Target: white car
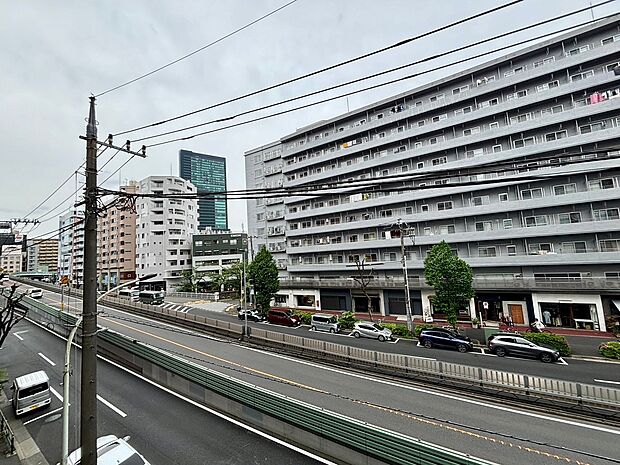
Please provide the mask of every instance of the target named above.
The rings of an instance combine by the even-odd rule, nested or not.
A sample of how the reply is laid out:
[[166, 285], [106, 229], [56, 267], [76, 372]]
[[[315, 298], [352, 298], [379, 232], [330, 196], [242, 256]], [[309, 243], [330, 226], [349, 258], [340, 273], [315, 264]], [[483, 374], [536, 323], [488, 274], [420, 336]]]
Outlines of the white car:
[[29, 290], [29, 296], [34, 299], [37, 299], [42, 298], [43, 294], [42, 290], [37, 288], [36, 288]]
[[[107, 435], [97, 439], [97, 465], [150, 465], [148, 461], [140, 454], [127, 442], [131, 438], [127, 436], [123, 438], [118, 438], [113, 435]], [[81, 462], [81, 449], [77, 449], [68, 456], [68, 465], [79, 465]]]
[[392, 336], [391, 330], [384, 328], [378, 324], [369, 322], [360, 322], [355, 324], [352, 333], [353, 336], [357, 338], [362, 337], [368, 337], [372, 338], [377, 339], [382, 342], [387, 340], [391, 340]]

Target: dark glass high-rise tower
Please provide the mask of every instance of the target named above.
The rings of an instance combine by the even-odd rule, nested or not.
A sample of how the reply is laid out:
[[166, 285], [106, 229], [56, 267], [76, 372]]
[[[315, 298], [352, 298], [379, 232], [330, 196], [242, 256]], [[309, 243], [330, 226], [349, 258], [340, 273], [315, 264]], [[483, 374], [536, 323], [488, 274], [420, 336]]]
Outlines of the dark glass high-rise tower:
[[[222, 157], [198, 153], [186, 150], [180, 150], [179, 155], [179, 167], [180, 177], [193, 183], [196, 187], [199, 193], [207, 192], [226, 191], [226, 159]], [[199, 212], [199, 229], [204, 229], [208, 227], [215, 229], [228, 229], [227, 214], [227, 203], [225, 195], [217, 198], [207, 198], [198, 200]]]

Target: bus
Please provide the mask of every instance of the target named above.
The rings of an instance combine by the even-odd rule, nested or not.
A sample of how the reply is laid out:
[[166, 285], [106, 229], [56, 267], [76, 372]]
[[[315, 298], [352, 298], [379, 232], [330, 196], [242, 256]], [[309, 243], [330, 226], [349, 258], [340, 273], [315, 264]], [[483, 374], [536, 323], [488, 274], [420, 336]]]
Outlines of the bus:
[[159, 305], [163, 303], [165, 294], [164, 291], [139, 291], [139, 301], [142, 303], [154, 305]]
[[15, 412], [17, 418], [23, 414], [39, 408], [48, 407], [51, 403], [51, 399], [49, 385], [49, 379], [45, 371], [42, 370], [21, 376], [15, 379], [11, 387], [13, 391], [12, 405]]
[[128, 300], [134, 301], [138, 301], [140, 293], [139, 289], [135, 288], [133, 289], [123, 289], [119, 290], [118, 295], [119, 298], [130, 299]]

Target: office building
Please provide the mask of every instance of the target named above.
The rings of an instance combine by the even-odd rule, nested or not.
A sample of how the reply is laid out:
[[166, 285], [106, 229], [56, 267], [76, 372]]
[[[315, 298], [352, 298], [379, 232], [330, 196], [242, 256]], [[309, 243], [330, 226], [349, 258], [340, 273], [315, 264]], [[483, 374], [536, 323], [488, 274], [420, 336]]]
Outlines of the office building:
[[58, 259], [58, 273], [59, 277], [67, 276], [70, 280], [72, 286], [79, 287], [83, 284], [84, 250], [84, 212], [75, 210], [77, 211], [71, 211], [59, 217], [59, 232]]
[[[620, 30], [617, 16], [598, 22], [334, 118], [318, 122], [281, 138], [270, 150], [279, 149], [284, 187], [296, 187], [318, 182], [375, 182], [361, 190], [345, 184], [339, 193], [316, 197], [288, 196], [283, 199], [288, 279], [282, 281], [281, 304], [319, 309], [367, 311], [367, 300], [355, 282], [355, 261], [364, 261], [374, 275], [369, 290], [374, 312], [401, 316], [406, 312], [399, 236], [395, 232], [395, 222], [407, 222], [405, 246], [414, 318], [439, 319], [446, 316], [432, 306], [432, 291], [423, 280], [424, 259], [432, 246], [445, 239], [456, 254], [473, 267], [476, 297], [460, 317], [468, 319], [478, 316], [491, 324], [509, 316], [517, 324], [528, 324], [536, 317], [552, 326], [605, 330], [605, 316], [616, 313], [620, 296], [620, 170], [618, 166], [620, 126]], [[257, 149], [246, 154], [247, 183], [266, 184], [264, 151]], [[250, 233], [268, 225], [260, 205], [249, 206]], [[400, 178], [391, 191], [378, 184]], [[267, 243], [278, 241], [265, 234]]]
[[[148, 281], [150, 287], [174, 292], [181, 283], [183, 271], [192, 270], [191, 250], [192, 244], [191, 237], [198, 229], [198, 208], [196, 199], [189, 200], [162, 198], [139, 198], [136, 202], [136, 273], [138, 278], [153, 273], [158, 275]], [[196, 193], [196, 187], [190, 182], [176, 176], [152, 176], [140, 181], [138, 188], [140, 193], [167, 194]]]
[[[226, 191], [226, 158], [198, 153], [186, 150], [179, 150], [179, 169], [180, 177], [191, 182], [197, 188], [199, 193], [221, 192]], [[202, 198], [198, 200], [199, 212], [199, 230], [209, 228], [223, 230], [228, 229], [227, 200], [224, 195], [207, 198]]]
[[[116, 207], [112, 207], [102, 212], [98, 219], [98, 257], [97, 261], [98, 287], [103, 290], [110, 289], [122, 283], [136, 279], [135, 267], [136, 245], [136, 213]], [[133, 181], [127, 185], [119, 187], [121, 191], [129, 193], [136, 193], [138, 186], [137, 182]]]
[[53, 273], [57, 271], [58, 263], [58, 250], [59, 244], [58, 239], [53, 238], [51, 239], [47, 239], [27, 240], [27, 272], [38, 272]]
[[194, 270], [199, 278], [203, 278], [209, 274], [215, 272], [221, 274], [225, 268], [248, 259], [248, 238], [246, 233], [232, 233], [220, 231], [209, 231], [207, 230], [203, 233], [192, 236], [192, 257]]

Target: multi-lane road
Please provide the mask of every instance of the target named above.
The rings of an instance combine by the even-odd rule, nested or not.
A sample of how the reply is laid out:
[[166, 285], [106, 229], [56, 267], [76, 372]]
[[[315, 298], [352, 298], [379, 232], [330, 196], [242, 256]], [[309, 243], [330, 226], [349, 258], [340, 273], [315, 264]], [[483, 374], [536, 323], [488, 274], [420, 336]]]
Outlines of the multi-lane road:
[[[307, 464], [330, 463], [329, 461], [319, 461], [310, 454], [306, 454], [274, 438], [239, 425], [234, 421], [157, 387], [152, 383], [111, 363], [100, 361], [98, 365], [98, 394], [99, 435], [114, 434], [120, 437], [129, 435], [131, 444], [143, 454], [153, 465], [176, 464]], [[13, 330], [0, 353], [0, 363], [8, 372], [10, 378], [37, 370], [45, 370], [50, 378], [52, 405], [48, 410], [32, 412], [23, 418], [24, 424], [49, 463], [54, 464], [60, 461], [62, 428], [61, 421], [62, 390], [61, 386], [65, 340], [36, 325], [22, 320]], [[79, 442], [79, 393], [78, 388], [80, 351], [75, 349], [72, 355], [76, 360], [70, 395], [70, 450], [74, 450]]]
[[[620, 440], [620, 429], [583, 418], [578, 419], [530, 410], [526, 408], [443, 391], [348, 370], [331, 367], [241, 345], [225, 340], [179, 330], [170, 325], [101, 306], [100, 324], [144, 342], [184, 356], [206, 366], [283, 394], [378, 425], [507, 465], [577, 463], [603, 464], [618, 463], [617, 445]], [[46, 291], [42, 301], [57, 307], [61, 304], [59, 296]], [[74, 298], [66, 308], [78, 312], [82, 303]], [[363, 341], [383, 349], [401, 344], [383, 344], [373, 341]], [[548, 370], [548, 366], [525, 360], [514, 360], [510, 363], [536, 364]], [[114, 392], [115, 400], [122, 399], [122, 393]], [[570, 370], [570, 366], [560, 365], [558, 369]], [[421, 351], [427, 358], [433, 351]], [[479, 361], [492, 360], [482, 356]]]

